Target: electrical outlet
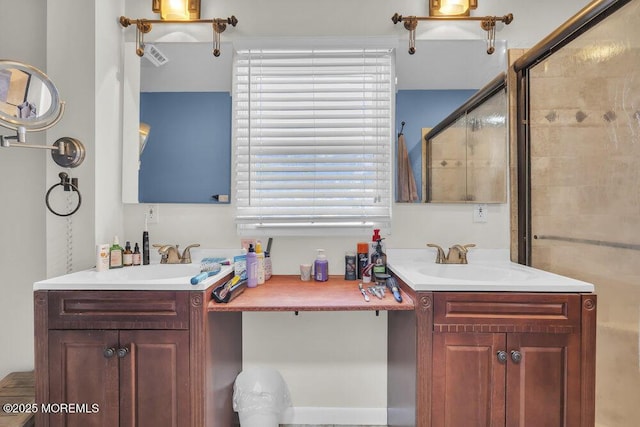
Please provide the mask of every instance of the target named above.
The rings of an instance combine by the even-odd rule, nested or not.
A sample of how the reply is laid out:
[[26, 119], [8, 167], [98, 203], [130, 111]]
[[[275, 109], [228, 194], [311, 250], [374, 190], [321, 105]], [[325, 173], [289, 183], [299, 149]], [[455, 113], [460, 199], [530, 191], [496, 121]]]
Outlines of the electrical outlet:
[[151, 205], [147, 205], [146, 217], [148, 225], [149, 224], [155, 224], [159, 223], [159, 205], [157, 204], [153, 204]]
[[487, 204], [476, 204], [474, 205], [473, 216], [473, 222], [478, 223], [486, 223], [488, 220], [488, 208]]

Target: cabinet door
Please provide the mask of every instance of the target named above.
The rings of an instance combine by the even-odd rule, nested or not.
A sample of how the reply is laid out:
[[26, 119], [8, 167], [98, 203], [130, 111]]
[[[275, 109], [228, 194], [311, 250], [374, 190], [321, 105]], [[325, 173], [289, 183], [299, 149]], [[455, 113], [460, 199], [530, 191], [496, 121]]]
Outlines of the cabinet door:
[[[119, 384], [118, 359], [115, 353], [118, 341], [118, 331], [86, 330], [51, 330], [49, 334], [49, 402], [38, 402], [48, 406], [50, 427], [98, 427], [118, 425], [118, 390]], [[74, 410], [66, 409], [58, 404], [72, 404]], [[94, 411], [93, 403], [97, 405], [98, 412]], [[42, 411], [48, 411], [45, 406]]]
[[128, 354], [120, 359], [121, 394], [120, 405], [120, 427], [187, 427], [190, 422], [189, 353], [189, 332], [177, 330], [133, 330], [120, 332], [120, 346], [128, 349]]
[[[507, 344], [509, 359], [507, 366], [507, 427], [571, 427], [580, 425], [580, 339], [576, 334], [527, 333], [529, 334], [507, 334]], [[514, 352], [519, 352], [514, 358]]]
[[432, 427], [495, 427], [504, 425], [505, 403], [505, 366], [497, 357], [498, 351], [504, 351], [506, 342], [505, 334], [497, 333], [434, 333], [433, 350]]

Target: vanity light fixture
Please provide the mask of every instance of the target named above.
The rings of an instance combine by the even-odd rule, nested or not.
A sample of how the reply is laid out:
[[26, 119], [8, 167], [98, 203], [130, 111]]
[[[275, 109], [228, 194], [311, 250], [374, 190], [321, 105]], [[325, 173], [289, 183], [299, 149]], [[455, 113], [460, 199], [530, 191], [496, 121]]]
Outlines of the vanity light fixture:
[[220, 34], [225, 31], [228, 25], [235, 27], [238, 22], [237, 17], [233, 16], [226, 18], [183, 20], [166, 19], [162, 20], [140, 19], [131, 19], [124, 16], [120, 17], [119, 21], [122, 27], [126, 28], [132, 25], [136, 25], [136, 54], [141, 57], [144, 56], [145, 48], [144, 35], [150, 32], [152, 28], [152, 24], [165, 24], [169, 23], [190, 24], [211, 24], [213, 32], [213, 54], [216, 58], [221, 55], [220, 46]]
[[[409, 32], [409, 54], [415, 54], [415, 35], [418, 21], [433, 20], [447, 21], [449, 20], [480, 21], [481, 28], [487, 32], [487, 54], [493, 54], [495, 50], [495, 39], [496, 23], [501, 22], [508, 26], [513, 20], [513, 14], [510, 13], [501, 17], [499, 16], [482, 16], [482, 17], [459, 15], [443, 15], [440, 7], [440, 14], [426, 17], [412, 16], [402, 16], [397, 13], [390, 19], [396, 24], [403, 21], [404, 26]], [[434, 3], [442, 3], [444, 0], [430, 0], [430, 6]], [[457, 0], [453, 0], [458, 3], [465, 3], [464, 1], [460, 2]], [[468, 1], [471, 4], [473, 0]]]
[[429, 0], [429, 16], [469, 16], [471, 9], [477, 9], [477, 0]]
[[160, 13], [162, 20], [182, 20], [187, 21], [200, 19], [200, 0], [153, 0], [152, 7], [153, 12]]

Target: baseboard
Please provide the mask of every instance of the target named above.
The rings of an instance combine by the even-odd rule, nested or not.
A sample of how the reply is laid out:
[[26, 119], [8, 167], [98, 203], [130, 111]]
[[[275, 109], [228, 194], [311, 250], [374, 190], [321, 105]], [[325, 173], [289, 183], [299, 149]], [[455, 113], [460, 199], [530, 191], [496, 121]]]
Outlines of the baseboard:
[[286, 410], [281, 421], [282, 424], [291, 424], [350, 425], [387, 426], [387, 408], [353, 408], [331, 407], [291, 407]]

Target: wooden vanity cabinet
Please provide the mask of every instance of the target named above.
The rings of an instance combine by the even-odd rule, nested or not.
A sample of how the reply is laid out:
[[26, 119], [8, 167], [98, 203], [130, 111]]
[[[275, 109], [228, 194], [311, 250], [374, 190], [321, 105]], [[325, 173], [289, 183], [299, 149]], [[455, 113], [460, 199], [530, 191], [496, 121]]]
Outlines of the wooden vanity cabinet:
[[[477, 292], [416, 292], [415, 297], [417, 304], [414, 318], [408, 320], [389, 313], [390, 346], [398, 347], [389, 351], [389, 426], [444, 427], [540, 427], [593, 427], [595, 423], [595, 320], [596, 296], [591, 294]], [[409, 418], [405, 407], [403, 418], [399, 409], [407, 401], [406, 396], [401, 403], [395, 396], [400, 393], [402, 376], [407, 387], [415, 387], [415, 415]], [[410, 339], [399, 334], [400, 328], [416, 336], [415, 358], [406, 356], [406, 350], [412, 350]], [[407, 384], [405, 372], [413, 366], [416, 370], [416, 382]], [[415, 327], [407, 328], [414, 321]]]
[[[41, 403], [65, 403], [85, 405], [79, 414], [64, 410], [49, 414], [40, 411], [35, 417], [38, 427], [159, 427], [227, 427], [236, 424], [231, 406], [231, 390], [234, 379], [241, 367], [241, 350], [239, 341], [241, 321], [239, 317], [229, 316], [222, 320], [229, 329], [222, 332], [208, 328], [206, 292], [170, 291], [37, 291], [35, 295], [36, 325], [36, 402]], [[225, 395], [212, 405], [214, 391]], [[218, 371], [213, 364], [222, 360], [221, 367]]]

